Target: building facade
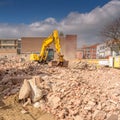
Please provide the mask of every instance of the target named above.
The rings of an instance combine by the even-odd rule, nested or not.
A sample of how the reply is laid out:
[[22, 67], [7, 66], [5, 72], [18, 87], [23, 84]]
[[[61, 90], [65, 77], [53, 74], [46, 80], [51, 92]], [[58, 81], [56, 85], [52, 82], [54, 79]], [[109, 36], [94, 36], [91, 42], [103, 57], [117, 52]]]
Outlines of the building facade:
[[17, 53], [18, 43], [18, 39], [0, 39], [0, 54], [16, 54]]
[[120, 55], [119, 45], [117, 44], [112, 44], [111, 46], [107, 45], [107, 42], [100, 44], [97, 46], [97, 50], [96, 54], [97, 58], [109, 58], [111, 56], [116, 56]]
[[99, 44], [97, 47], [96, 56], [98, 57], [95, 57], [99, 59], [100, 58], [107, 58], [110, 54], [111, 56], [111, 52], [109, 47], [107, 47], [106, 43], [101, 43], [103, 44]]
[[97, 45], [99, 44], [95, 44], [95, 45], [88, 46], [84, 46], [79, 50], [77, 51], [77, 55], [78, 59], [96, 59], [96, 53]]

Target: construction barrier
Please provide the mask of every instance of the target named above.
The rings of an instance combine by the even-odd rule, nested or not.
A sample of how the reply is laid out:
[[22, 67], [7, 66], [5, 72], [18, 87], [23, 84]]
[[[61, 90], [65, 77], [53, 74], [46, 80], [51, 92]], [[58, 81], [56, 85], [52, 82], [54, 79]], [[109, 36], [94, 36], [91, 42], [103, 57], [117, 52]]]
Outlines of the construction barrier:
[[95, 64], [99, 66], [109, 66], [109, 59], [81, 59], [82, 62], [86, 62], [90, 64]]
[[98, 66], [105, 66], [117, 68], [120, 68], [120, 56], [111, 57], [113, 56], [111, 56], [107, 59], [81, 59], [82, 62], [86, 62], [90, 64], [96, 64]]
[[120, 56], [116, 56], [115, 58], [114, 56], [114, 68], [120, 68]]

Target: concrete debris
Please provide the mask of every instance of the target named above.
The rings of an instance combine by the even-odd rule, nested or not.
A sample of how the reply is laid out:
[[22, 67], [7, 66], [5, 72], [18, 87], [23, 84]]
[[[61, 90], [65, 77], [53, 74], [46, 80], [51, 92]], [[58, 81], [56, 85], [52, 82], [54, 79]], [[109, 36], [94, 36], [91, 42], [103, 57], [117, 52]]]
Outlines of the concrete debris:
[[22, 111], [21, 109], [21, 113], [24, 114], [28, 114], [28, 111], [27, 111], [23, 109]]
[[32, 105], [36, 108], [40, 108], [40, 102], [36, 102]]
[[102, 111], [98, 111], [95, 116], [94, 119], [95, 120], [104, 120], [106, 117], [106, 113], [105, 112], [101, 110]]
[[93, 64], [88, 64], [87, 62], [83, 62], [79, 61], [80, 62], [76, 61], [72, 63], [71, 68], [78, 69], [82, 69], [82, 70], [86, 69], [89, 70], [93, 70], [97, 69], [97, 66]]
[[0, 101], [0, 109], [4, 107], [5, 105], [5, 104], [1, 99]]
[[[119, 114], [120, 104], [120, 84], [119, 80], [120, 76], [118, 69], [108, 68], [99, 68], [94, 65], [90, 65], [86, 63], [78, 62], [73, 62], [68, 68], [56, 67], [50, 67], [47, 65], [42, 65], [35, 62], [25, 61], [25, 59], [20, 59], [12, 58], [10, 61], [8, 58], [0, 59], [0, 95], [5, 98], [11, 95], [15, 94], [19, 92], [19, 99], [23, 99], [30, 98], [32, 102], [34, 107], [39, 108], [45, 111], [54, 115], [57, 120], [110, 120], [113, 118], [120, 120]], [[25, 115], [26, 111], [20, 111]]]
[[118, 120], [118, 115], [113, 114], [114, 115], [112, 115], [106, 120]]

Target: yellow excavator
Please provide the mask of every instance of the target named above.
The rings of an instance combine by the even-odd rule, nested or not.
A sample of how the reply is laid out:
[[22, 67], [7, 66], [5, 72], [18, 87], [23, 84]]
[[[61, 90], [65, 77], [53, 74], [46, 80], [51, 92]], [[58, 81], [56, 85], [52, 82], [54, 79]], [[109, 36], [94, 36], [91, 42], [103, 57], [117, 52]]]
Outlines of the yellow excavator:
[[[42, 44], [41, 50], [38, 56], [38, 54], [31, 54], [30, 56], [30, 60], [34, 61], [38, 61], [40, 63], [49, 63], [49, 65], [54, 66], [66, 66], [64, 67], [68, 66], [68, 60], [67, 62], [64, 58], [64, 55], [61, 54], [61, 49], [59, 35], [58, 30], [54, 30], [50, 35], [50, 36], [45, 39]], [[54, 58], [54, 50], [51, 48], [49, 48], [50, 44], [51, 44], [54, 43], [55, 47], [58, 57], [58, 58], [57, 60], [53, 60]]]

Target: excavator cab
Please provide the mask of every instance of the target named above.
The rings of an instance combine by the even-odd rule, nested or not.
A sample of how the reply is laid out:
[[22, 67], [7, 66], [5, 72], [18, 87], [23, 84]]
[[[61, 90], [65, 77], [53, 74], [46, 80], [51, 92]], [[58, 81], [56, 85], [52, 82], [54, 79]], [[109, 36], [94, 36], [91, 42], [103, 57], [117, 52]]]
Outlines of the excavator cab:
[[47, 55], [46, 62], [48, 62], [54, 59], [54, 49], [50, 48], [47, 49], [48, 54]]
[[40, 63], [47, 63], [54, 59], [54, 49], [50, 48], [47, 48], [41, 61], [39, 54], [40, 53], [34, 53], [30, 55], [30, 60], [32, 61], [36, 61]]

